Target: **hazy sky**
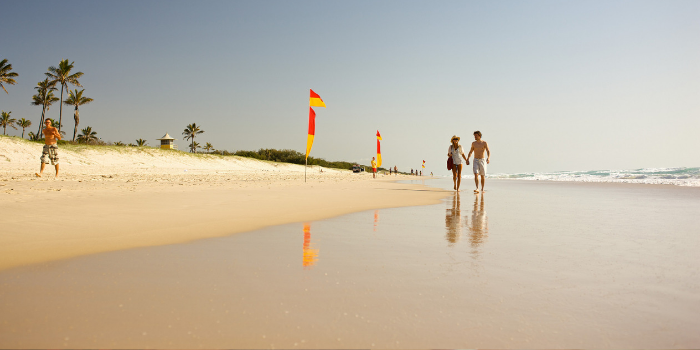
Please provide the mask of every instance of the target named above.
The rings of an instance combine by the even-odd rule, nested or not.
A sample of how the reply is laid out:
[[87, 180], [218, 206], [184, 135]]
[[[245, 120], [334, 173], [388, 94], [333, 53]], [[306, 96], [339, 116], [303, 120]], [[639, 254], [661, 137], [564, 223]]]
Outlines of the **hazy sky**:
[[[0, 109], [38, 124], [42, 108], [29, 105], [37, 82], [43, 79], [47, 68], [65, 58], [75, 62], [75, 70], [86, 74], [79, 80], [94, 103], [81, 107], [81, 127], [91, 126], [103, 140], [131, 142], [141, 137], [154, 146], [166, 131], [176, 138], [180, 149], [187, 149], [181, 134], [186, 125], [195, 122], [206, 132], [197, 139], [228, 151], [268, 148], [306, 150], [309, 87], [321, 96], [329, 108], [317, 108], [316, 136], [311, 155], [327, 159], [368, 162], [375, 152], [375, 130], [381, 131], [384, 166], [397, 165], [402, 170], [419, 167], [423, 159], [435, 174], [447, 174], [445, 163], [450, 136], [459, 135], [468, 150], [473, 130], [481, 130], [493, 153], [489, 173], [502, 173], [658, 167], [700, 166], [700, 1], [160, 1], [2, 1], [0, 59], [7, 58], [19, 76], [16, 84], [0, 94]], [[73, 108], [63, 107], [64, 128], [72, 138]], [[49, 117], [58, 118], [58, 103], [49, 112]]]

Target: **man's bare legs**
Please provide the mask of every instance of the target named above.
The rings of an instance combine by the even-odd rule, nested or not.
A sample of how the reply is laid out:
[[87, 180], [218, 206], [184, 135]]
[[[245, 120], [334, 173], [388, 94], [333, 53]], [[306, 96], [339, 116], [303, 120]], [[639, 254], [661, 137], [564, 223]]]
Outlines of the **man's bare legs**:
[[462, 164], [454, 164], [453, 167], [452, 171], [453, 173], [453, 177], [454, 189], [458, 191], [461, 183], [461, 178]]
[[474, 175], [474, 179], [476, 187], [477, 188], [473, 191], [476, 193], [479, 193], [479, 175], [481, 178], [481, 191], [484, 191], [485, 180], [485, 176], [484, 175], [480, 175], [476, 173]]
[[[46, 164], [45, 163], [41, 163], [40, 172], [34, 174], [38, 177], [42, 177], [45, 167]], [[56, 172], [55, 177], [58, 177], [59, 169], [59, 164], [55, 164], [55, 170]]]

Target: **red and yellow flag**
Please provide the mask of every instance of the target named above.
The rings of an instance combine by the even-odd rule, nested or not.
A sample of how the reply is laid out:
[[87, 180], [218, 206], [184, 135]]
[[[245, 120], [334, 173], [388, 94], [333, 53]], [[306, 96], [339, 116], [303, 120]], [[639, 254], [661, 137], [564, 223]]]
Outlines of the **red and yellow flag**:
[[425, 168], [425, 160], [423, 160], [422, 168]]
[[380, 146], [380, 140], [382, 140], [382, 138], [378, 130], [377, 131], [376, 135], [377, 139], [377, 168], [381, 166], [382, 162]]
[[323, 101], [320, 96], [310, 89], [310, 107], [326, 107], [325, 103]]
[[308, 156], [312, 147], [313, 142], [315, 134], [315, 116], [316, 116], [314, 111], [310, 106], [309, 108], [309, 122], [307, 140], [306, 155], [306, 159], [308, 159]]
[[310, 89], [310, 94], [309, 121], [309, 125], [307, 139], [306, 158], [307, 160], [312, 146], [315, 134], [315, 111], [310, 107], [327, 107], [323, 101], [320, 96]]

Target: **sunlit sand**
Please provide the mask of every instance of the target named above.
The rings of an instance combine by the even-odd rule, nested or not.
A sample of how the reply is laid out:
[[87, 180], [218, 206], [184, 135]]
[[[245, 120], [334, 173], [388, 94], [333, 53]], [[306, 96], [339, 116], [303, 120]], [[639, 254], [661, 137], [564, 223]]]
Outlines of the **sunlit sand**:
[[432, 183], [449, 190], [449, 196], [438, 204], [364, 211], [328, 219], [304, 221], [190, 243], [119, 251], [10, 269], [0, 273], [2, 290], [1, 337], [9, 347], [106, 347], [369, 348], [436, 347], [443, 348], [483, 347], [506, 348], [697, 348], [700, 344], [695, 322], [700, 309], [696, 251], [700, 246], [697, 235], [700, 189], [669, 186], [525, 182], [501, 180], [487, 182], [488, 193], [453, 193], [451, 179]]
[[203, 238], [229, 235], [275, 225], [303, 220], [316, 220], [369, 209], [437, 203], [447, 192], [419, 185], [396, 184], [391, 182], [408, 176], [380, 176], [376, 180], [368, 173], [354, 174], [348, 170], [309, 168], [305, 183], [304, 166], [261, 161], [247, 158], [198, 155], [147, 148], [117, 147], [64, 147], [61, 151], [61, 175], [57, 180], [50, 173], [39, 179], [35, 176], [42, 145], [10, 138], [0, 138], [0, 145], [5, 161], [0, 169], [0, 205], [3, 217], [0, 238], [0, 270], [23, 265], [116, 250], [185, 242]]

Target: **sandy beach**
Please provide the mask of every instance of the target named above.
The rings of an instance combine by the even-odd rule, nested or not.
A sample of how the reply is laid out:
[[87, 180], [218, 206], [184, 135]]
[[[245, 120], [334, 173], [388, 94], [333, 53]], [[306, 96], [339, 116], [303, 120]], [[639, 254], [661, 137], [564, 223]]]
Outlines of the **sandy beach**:
[[304, 183], [304, 166], [262, 161], [234, 156], [198, 155], [150, 148], [65, 146], [60, 149], [61, 172], [58, 178], [53, 177], [53, 166], [48, 165], [43, 178], [35, 178], [34, 173], [38, 171], [42, 145], [10, 137], [0, 137], [0, 210], [2, 214], [2, 229], [0, 233], [0, 270], [23, 265], [117, 250], [186, 242], [203, 238], [228, 235], [286, 223], [321, 219], [363, 210], [436, 203], [446, 195], [445, 191], [420, 185], [397, 184], [393, 181], [411, 176], [380, 176], [377, 180], [367, 173], [356, 174], [344, 170], [310, 167]]
[[[0, 349], [700, 349], [700, 111], [699, 1], [393, 1], [123, 1], [65, 1], [51, 3], [3, 0], [3, 33], [0, 60]], [[372, 168], [397, 169], [404, 174], [373, 173]], [[46, 162], [60, 160], [60, 172]]]
[[[698, 348], [700, 341], [696, 331], [700, 290], [696, 252], [700, 245], [697, 235], [700, 189], [665, 186], [539, 182], [495, 180], [484, 195], [453, 194], [437, 204], [366, 211], [319, 220], [274, 226], [244, 233], [186, 243], [116, 251], [20, 267], [0, 272], [0, 336], [5, 347], [20, 348], [71, 347], [154, 348], [649, 348]], [[432, 186], [446, 188], [450, 181], [436, 180]]]

